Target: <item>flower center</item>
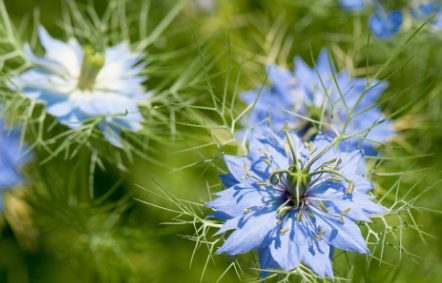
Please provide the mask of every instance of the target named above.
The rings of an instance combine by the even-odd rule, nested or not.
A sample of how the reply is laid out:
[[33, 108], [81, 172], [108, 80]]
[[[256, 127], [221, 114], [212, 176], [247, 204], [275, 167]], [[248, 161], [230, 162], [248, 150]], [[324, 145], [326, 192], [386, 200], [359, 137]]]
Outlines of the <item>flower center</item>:
[[[288, 169], [278, 169], [272, 172], [269, 178], [270, 184], [277, 185], [280, 181], [283, 174], [287, 175], [286, 176], [284, 187], [288, 194], [287, 201], [281, 206], [282, 211], [289, 209], [298, 209], [302, 203], [303, 198], [311, 186], [326, 179], [336, 182], [340, 182], [344, 181], [348, 183], [347, 191], [352, 191], [354, 187], [354, 183], [345, 177], [342, 173], [338, 171], [338, 166], [342, 163], [342, 159], [334, 158], [323, 163], [316, 170], [310, 170], [311, 167], [316, 160], [328, 151], [328, 147], [305, 164], [302, 160], [297, 158], [296, 152], [290, 135], [286, 129], [283, 130], [287, 138], [287, 142], [291, 152], [293, 163]], [[286, 149], [287, 156], [289, 154], [288, 149]], [[315, 149], [311, 149], [311, 153], [315, 151]]]
[[95, 80], [104, 64], [105, 60], [105, 56], [104, 53], [97, 50], [91, 46], [87, 46], [82, 50], [84, 51], [83, 62], [82, 60], [81, 70], [78, 82], [78, 88], [83, 89], [91, 89], [94, 84]]

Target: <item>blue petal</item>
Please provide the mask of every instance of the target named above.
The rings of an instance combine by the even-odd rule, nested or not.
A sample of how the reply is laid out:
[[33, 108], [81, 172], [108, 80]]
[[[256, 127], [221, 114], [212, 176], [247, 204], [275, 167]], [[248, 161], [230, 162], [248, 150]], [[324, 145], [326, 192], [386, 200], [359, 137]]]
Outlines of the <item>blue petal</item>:
[[273, 258], [268, 248], [257, 249], [260, 264], [260, 268], [263, 269], [260, 274], [262, 278], [264, 278], [268, 276], [271, 272], [264, 271], [267, 269], [277, 269], [280, 267], [276, 261]]
[[211, 213], [205, 218], [215, 218], [220, 220], [225, 221], [232, 218], [231, 216], [224, 213], [220, 211], [215, 211]]
[[238, 227], [239, 222], [241, 221], [244, 215], [244, 214], [232, 218], [228, 218], [225, 222], [224, 225], [213, 235], [219, 235], [226, 232], [227, 231], [237, 229]]
[[319, 227], [326, 233], [321, 236], [328, 244], [343, 250], [352, 251], [364, 254], [370, 254], [368, 249], [365, 241], [361, 234], [359, 227], [350, 219], [343, 215], [344, 222], [340, 222], [336, 216], [332, 216], [319, 210], [312, 206], [309, 206], [309, 210], [315, 215], [315, 224], [317, 228]]
[[[322, 81], [332, 81], [333, 79], [332, 72], [336, 74], [336, 69], [333, 62], [331, 57], [329, 61], [329, 54], [326, 48], [322, 48], [322, 49], [318, 57], [316, 64], [316, 68]], [[324, 88], [321, 85], [320, 89]], [[330, 67], [331, 64], [331, 69]]]
[[213, 208], [233, 217], [244, 214], [244, 209], [248, 209], [264, 205], [281, 198], [282, 194], [280, 192], [264, 186], [253, 185], [253, 186], [246, 184], [239, 184], [217, 193], [216, 193], [219, 197], [207, 203], [206, 206]]
[[[22, 177], [19, 171], [19, 167], [28, 160], [29, 160], [30, 156], [29, 154], [23, 156], [25, 149], [20, 147], [20, 138], [21, 134], [18, 129], [8, 130], [4, 129], [4, 124], [2, 119], [0, 119], [0, 186], [0, 190], [12, 187], [18, 184], [22, 179]], [[1, 199], [0, 201], [0, 210], [1, 208]], [[0, 196], [1, 198], [1, 191]]]
[[381, 6], [377, 6], [375, 14], [371, 16], [369, 21], [370, 27], [372, 31], [376, 36], [380, 38], [391, 39], [392, 36], [398, 32], [402, 24], [402, 13], [399, 11], [393, 11], [387, 14]]
[[[284, 221], [281, 226], [280, 224], [275, 232], [274, 241], [270, 246], [270, 251], [273, 258], [284, 270], [288, 271], [298, 267], [300, 263], [302, 258], [302, 254], [307, 248], [306, 240], [303, 233], [300, 229], [300, 223], [296, 219], [295, 213], [291, 213]], [[285, 229], [286, 232], [281, 234], [281, 229]]]
[[411, 14], [415, 19], [422, 20], [426, 20], [431, 14], [435, 9], [435, 7], [433, 3], [429, 2], [427, 3], [425, 3], [419, 4], [417, 8], [415, 8], [411, 9]]
[[364, 0], [340, 0], [341, 2], [342, 7], [347, 10], [353, 10], [351, 11], [361, 10], [365, 8]]
[[38, 29], [38, 31], [42, 45], [46, 50], [46, 58], [54, 61], [58, 63], [64, 67], [72, 77], [76, 77], [79, 75], [81, 66], [81, 58], [78, 57], [78, 50], [76, 50], [71, 46], [59, 40], [53, 39], [41, 25]]
[[268, 246], [269, 235], [276, 226], [277, 219], [276, 218], [275, 207], [261, 209], [258, 211], [249, 213], [242, 218], [239, 222], [238, 229], [233, 232], [227, 239], [222, 246], [215, 254], [225, 253], [232, 256], [245, 253], [254, 249]]
[[108, 123], [104, 120], [98, 124], [99, 127], [102, 131], [106, 139], [113, 145], [117, 147], [122, 147], [121, 138], [121, 130], [117, 127], [109, 123]]
[[65, 97], [65, 100], [62, 100], [56, 103], [50, 105], [49, 104], [47, 109], [49, 114], [50, 114], [56, 117], [60, 117], [65, 116], [72, 112], [76, 107], [71, 100], [67, 97]]
[[300, 231], [304, 234], [307, 245], [308, 243], [307, 249], [302, 252], [302, 261], [314, 271], [317, 275], [322, 276], [326, 275], [333, 278], [333, 272], [331, 263], [333, 251], [328, 244], [324, 241], [314, 241], [307, 228], [300, 224]]
[[[345, 215], [354, 220], [358, 220], [370, 222], [370, 215], [375, 214], [384, 213], [387, 209], [380, 205], [379, 205], [372, 201], [372, 197], [356, 190], [351, 194], [345, 194], [346, 189], [343, 185], [342, 188], [335, 188], [332, 186], [327, 186], [327, 182], [326, 182], [313, 189], [309, 190], [309, 194], [313, 194], [317, 196], [310, 199], [315, 200], [321, 200], [327, 207], [331, 208], [338, 214], [350, 207], [350, 211]], [[335, 186], [339, 186], [339, 184], [330, 181], [328, 183]], [[320, 190], [321, 187], [324, 190]]]
[[254, 130], [249, 144], [249, 157], [252, 163], [252, 170], [260, 175], [264, 180], [268, 179], [270, 174], [273, 169], [266, 164], [263, 160], [268, 160], [272, 162], [277, 168], [286, 168], [289, 166], [287, 157], [285, 151], [281, 146], [282, 142], [281, 139], [268, 128], [261, 127]]
[[219, 177], [223, 183], [224, 183], [226, 187], [231, 187], [236, 184], [238, 183], [238, 182], [233, 175], [229, 173], [230, 174], [227, 174], [219, 175]]
[[249, 180], [247, 179], [243, 179], [247, 176], [246, 175], [244, 167], [246, 167], [249, 171], [251, 167], [251, 163], [250, 160], [246, 157], [238, 157], [227, 155], [223, 155], [224, 160], [230, 172], [238, 182], [241, 182]]
[[267, 67], [269, 72], [268, 76], [274, 87], [279, 94], [281, 98], [281, 102], [287, 105], [293, 104], [294, 100], [293, 95], [289, 92], [294, 87], [292, 74], [289, 70], [283, 69], [275, 65], [271, 65]]
[[68, 71], [63, 65], [58, 62], [48, 58], [39, 58], [34, 55], [30, 48], [28, 44], [25, 44], [23, 48], [24, 53], [29, 59], [31, 61], [35, 64], [55, 74], [62, 76], [69, 76]]

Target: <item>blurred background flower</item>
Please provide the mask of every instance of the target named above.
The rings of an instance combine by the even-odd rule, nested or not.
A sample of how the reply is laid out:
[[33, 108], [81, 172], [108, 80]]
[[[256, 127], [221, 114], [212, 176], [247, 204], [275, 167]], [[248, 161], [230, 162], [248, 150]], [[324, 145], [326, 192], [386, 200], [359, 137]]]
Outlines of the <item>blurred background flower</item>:
[[136, 131], [140, 130], [142, 118], [136, 102], [145, 100], [148, 96], [141, 84], [148, 77], [138, 75], [148, 62], [138, 63], [144, 56], [140, 53], [131, 53], [128, 44], [124, 42], [112, 47], [90, 46], [81, 47], [75, 38], [71, 38], [67, 43], [52, 38], [42, 26], [38, 30], [41, 42], [46, 51], [45, 57], [41, 58], [36, 57], [30, 49], [29, 45], [25, 45], [24, 50], [34, 67], [17, 76], [12, 79], [15, 84], [21, 88], [28, 97], [45, 103], [49, 114], [57, 117], [60, 122], [72, 128], [80, 127], [85, 120], [100, 117], [98, 125], [108, 140], [116, 146], [121, 146], [120, 137], [121, 129]]
[[[294, 62], [295, 70], [292, 72], [273, 65], [268, 66], [268, 75], [272, 88], [264, 87], [255, 91], [249, 91], [242, 94], [242, 100], [250, 106], [254, 105], [248, 120], [248, 127], [270, 127], [277, 133], [282, 134], [282, 130], [287, 121], [291, 129], [295, 129], [305, 141], [309, 141], [319, 132], [333, 139], [339, 131], [346, 135], [357, 134], [363, 138], [353, 137], [341, 143], [341, 147], [345, 152], [361, 148], [366, 155], [377, 155], [374, 147], [384, 143], [393, 136], [394, 132], [391, 119], [386, 119], [378, 107], [376, 107], [377, 100], [387, 87], [387, 83], [376, 80], [370, 82], [363, 78], [351, 78], [347, 69], [338, 73], [334, 65], [333, 60], [326, 49], [322, 49], [316, 62], [313, 67], [309, 67], [300, 57], [295, 57]], [[244, 134], [244, 129], [239, 134], [241, 138]]]
[[[16, 129], [7, 129], [4, 120], [0, 118], [0, 191], [6, 188], [12, 188], [16, 186], [21, 182], [23, 178], [21, 172], [21, 167], [27, 160], [29, 156], [24, 155], [25, 149], [21, 148], [21, 144], [20, 131]], [[2, 202], [0, 202], [0, 209], [2, 206]]]

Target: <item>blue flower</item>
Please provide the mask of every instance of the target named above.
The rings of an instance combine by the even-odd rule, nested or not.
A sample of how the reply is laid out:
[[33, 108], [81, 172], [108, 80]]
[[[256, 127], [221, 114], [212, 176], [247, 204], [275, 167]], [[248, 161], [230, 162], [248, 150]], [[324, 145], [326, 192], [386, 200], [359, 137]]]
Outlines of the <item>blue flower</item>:
[[249, 157], [238, 157], [225, 155], [224, 159], [230, 173], [221, 177], [228, 188], [218, 193], [218, 198], [206, 204], [217, 211], [211, 216], [224, 220], [225, 224], [216, 234], [221, 234], [230, 230], [234, 230], [226, 240], [216, 254], [225, 253], [231, 256], [245, 253], [257, 249], [262, 269], [275, 268], [280, 267], [287, 271], [297, 267], [302, 262], [319, 275], [333, 277], [331, 262], [334, 248], [365, 254], [370, 254], [358, 225], [353, 221], [370, 221], [370, 215], [386, 212], [385, 208], [373, 202], [371, 196], [367, 194], [374, 186], [364, 177], [364, 161], [360, 151], [347, 152], [335, 151], [328, 139], [318, 136], [306, 146], [296, 134], [290, 134], [284, 129], [285, 138], [280, 137], [267, 128], [261, 128], [254, 131], [254, 136], [249, 143]]
[[440, 7], [440, 8], [436, 10], [436, 16], [435, 20], [431, 22], [433, 26], [437, 29], [442, 29], [442, 7]]
[[[357, 78], [352, 79], [347, 71], [337, 74], [334, 65], [329, 63], [327, 51], [323, 49], [316, 63], [316, 69], [309, 67], [301, 58], [296, 57], [294, 61], [295, 68], [293, 72], [274, 66], [269, 66], [269, 78], [274, 86], [270, 88], [264, 87], [258, 98], [259, 91], [246, 92], [242, 96], [242, 100], [248, 104], [253, 104], [258, 96], [256, 104], [250, 115], [248, 126], [253, 127], [271, 126], [276, 133], [280, 133], [287, 121], [305, 137], [311, 136], [318, 131], [305, 117], [318, 121], [323, 115], [325, 123], [331, 124], [337, 130], [341, 132], [345, 126], [344, 135], [359, 134], [359, 137], [350, 138], [341, 144], [344, 150], [364, 149], [366, 154], [374, 154], [373, 143], [384, 143], [394, 132], [389, 119], [381, 123], [385, 118], [378, 107], [373, 107], [377, 99], [387, 86], [386, 82], [373, 81], [370, 88], [358, 102], [360, 97], [367, 85], [367, 79]], [[334, 137], [335, 133], [330, 126], [323, 125], [321, 129], [326, 136]], [[358, 103], [354, 110], [354, 114], [360, 112], [360, 114], [350, 119], [348, 124], [344, 124], [348, 117], [347, 108], [351, 109]], [[339, 91], [333, 79], [334, 72], [338, 86]], [[371, 130], [363, 132], [370, 126], [374, 126]], [[340, 91], [344, 99], [341, 99]], [[271, 123], [268, 121], [270, 116]]]
[[393, 35], [399, 32], [399, 30], [402, 24], [403, 19], [402, 12], [397, 10], [392, 11], [388, 13], [380, 6], [377, 6], [374, 14], [370, 17], [369, 22], [370, 27], [372, 31], [377, 37], [387, 39], [391, 39]]
[[429, 2], [425, 2], [418, 5], [418, 6], [411, 9], [411, 14], [415, 19], [422, 20], [426, 20], [431, 14], [435, 9], [435, 7], [433, 3]]
[[[6, 188], [10, 188], [18, 184], [22, 179], [18, 169], [27, 159], [27, 157], [22, 155], [22, 151], [20, 148], [20, 133], [17, 129], [9, 131], [4, 128], [4, 122], [0, 118], [0, 191]], [[1, 199], [0, 202], [0, 210], [2, 206]]]
[[365, 8], [365, 5], [364, 0], [340, 0], [341, 4], [342, 7], [346, 10], [351, 10], [355, 11], [357, 10], [361, 10]]
[[149, 97], [142, 84], [147, 78], [138, 74], [145, 67], [145, 63], [138, 64], [144, 54], [130, 52], [128, 44], [124, 43], [100, 51], [91, 46], [81, 47], [76, 39], [72, 38], [66, 43], [52, 38], [43, 27], [39, 27], [39, 34], [41, 42], [46, 51], [45, 57], [41, 58], [35, 56], [28, 45], [23, 46], [25, 53], [35, 67], [13, 78], [13, 82], [20, 87], [29, 98], [38, 100], [46, 103], [48, 113], [58, 118], [59, 122], [72, 128], [80, 127], [86, 119], [99, 116], [104, 119], [98, 124], [105, 136], [113, 145], [120, 146], [120, 128], [136, 131], [140, 129], [143, 118], [136, 103]]
[[411, 14], [416, 20], [425, 21], [430, 17], [432, 13], [435, 13], [435, 18], [431, 23], [432, 26], [437, 29], [442, 29], [442, 2], [440, 1], [425, 1], [417, 5], [410, 6]]

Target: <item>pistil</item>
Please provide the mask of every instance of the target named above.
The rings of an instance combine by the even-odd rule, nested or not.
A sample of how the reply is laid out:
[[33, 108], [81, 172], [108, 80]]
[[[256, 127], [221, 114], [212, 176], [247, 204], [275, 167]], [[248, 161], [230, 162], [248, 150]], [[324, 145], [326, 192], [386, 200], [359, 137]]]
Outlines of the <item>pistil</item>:
[[81, 68], [81, 70], [78, 82], [78, 87], [81, 89], [90, 89], [92, 88], [99, 73], [104, 64], [105, 60], [105, 55], [91, 46], [87, 46], [83, 49], [84, 53]]

